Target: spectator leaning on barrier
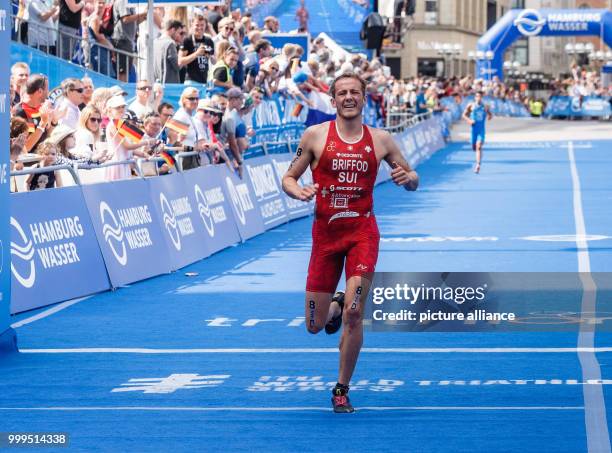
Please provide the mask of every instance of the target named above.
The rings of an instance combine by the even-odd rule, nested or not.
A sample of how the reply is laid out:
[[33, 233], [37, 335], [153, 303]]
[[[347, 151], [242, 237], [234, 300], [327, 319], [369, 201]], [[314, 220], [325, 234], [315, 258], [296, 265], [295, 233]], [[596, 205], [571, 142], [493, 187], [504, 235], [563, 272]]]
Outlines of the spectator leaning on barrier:
[[211, 37], [205, 34], [205, 25], [206, 21], [204, 16], [197, 14], [192, 21], [192, 25], [191, 34], [185, 37], [181, 44], [178, 59], [180, 66], [186, 66], [187, 71], [186, 75], [186, 79], [198, 83], [206, 83], [208, 80], [208, 74], [211, 63], [211, 59], [214, 55], [214, 43]]
[[64, 95], [64, 98], [60, 107], [65, 110], [65, 115], [59, 120], [60, 124], [63, 124], [75, 129], [77, 126], [79, 119], [80, 112], [79, 107], [83, 102], [83, 93], [84, 91], [82, 82], [78, 79], [73, 78], [69, 78], [62, 83], [62, 87]]
[[151, 84], [149, 84], [147, 80], [140, 80], [136, 86], [136, 97], [134, 101], [129, 105], [128, 109], [134, 112], [141, 121], [148, 113], [155, 111], [154, 110], [151, 105], [152, 91], [153, 88]]
[[[147, 12], [137, 13], [135, 9], [128, 6], [128, 0], [114, 0], [113, 7], [113, 13], [115, 20], [112, 42], [115, 48], [121, 50], [132, 53], [135, 52], [137, 26], [147, 18]], [[133, 63], [133, 59], [123, 54], [117, 54], [118, 79], [122, 81], [127, 82]]]
[[260, 67], [260, 63], [263, 59], [271, 57], [272, 49], [271, 43], [268, 40], [262, 39], [255, 43], [253, 51], [246, 54], [244, 62], [246, 77], [246, 89], [250, 91], [255, 85], [255, 81], [259, 72]]
[[[26, 181], [26, 186], [28, 191], [31, 191], [57, 187], [62, 187], [62, 183], [61, 176], [59, 171], [50, 171], [41, 173], [29, 175]], [[57, 164], [57, 158], [58, 152], [57, 145], [49, 141], [46, 141], [37, 146], [36, 151], [41, 157], [41, 161], [31, 168], [38, 168], [49, 167]]]
[[237, 88], [233, 88], [227, 91], [228, 102], [221, 128], [221, 135], [223, 140], [228, 146], [230, 150], [230, 154], [233, 158], [234, 165], [238, 170], [240, 175], [242, 176], [243, 153], [246, 148], [240, 144], [238, 139], [246, 137], [246, 127], [238, 111], [242, 105], [243, 101], [243, 94], [241, 90]]
[[167, 21], [167, 23], [163, 34], [154, 41], [154, 78], [163, 84], [172, 83], [180, 83], [180, 66], [178, 57], [177, 46], [181, 44], [185, 35], [184, 27], [181, 22], [174, 20]]
[[71, 60], [78, 41], [77, 35], [80, 36], [81, 23], [82, 15], [82, 11], [85, 6], [85, 0], [59, 0], [59, 23], [58, 27], [59, 33], [59, 49], [58, 56], [65, 60]]
[[57, 124], [58, 119], [60, 115], [59, 111], [53, 108], [50, 101], [47, 100], [49, 92], [47, 78], [41, 74], [35, 74], [28, 79], [25, 90], [23, 101], [14, 108], [14, 115], [22, 118], [27, 121], [29, 135], [25, 145], [27, 152], [33, 150], [36, 146], [47, 138], [47, 136]]
[[[163, 149], [164, 142], [161, 138], [162, 122], [160, 115], [156, 112], [150, 112], [145, 115], [143, 119], [143, 127], [145, 134], [142, 138], [156, 143], [151, 150], [157, 157]], [[143, 171], [145, 176], [155, 176], [159, 171], [159, 174], [168, 174], [171, 168], [164, 162], [160, 161], [161, 162], [147, 162], [142, 165]], [[172, 156], [175, 154], [175, 151], [167, 150], [167, 153]]]
[[93, 70], [114, 78], [116, 73], [112, 62], [110, 49], [113, 49], [113, 45], [101, 28], [104, 13], [106, 4], [104, 0], [97, 0], [95, 4], [96, 5], [94, 11], [87, 20], [87, 24], [90, 52], [90, 65]]
[[[193, 87], [188, 87], [183, 90], [180, 99], [180, 109], [174, 114], [173, 119], [189, 127], [182, 141], [182, 145], [192, 148], [191, 151], [200, 151], [200, 141], [193, 117], [195, 114], [199, 100], [199, 90]], [[200, 166], [200, 159], [198, 155], [187, 157], [183, 159], [183, 169], [190, 169]]]
[[45, 53], [56, 55], [56, 20], [59, 15], [59, 6], [55, 4], [52, 0], [30, 0], [26, 3], [29, 15], [28, 45], [39, 49]]
[[11, 74], [10, 81], [12, 94], [11, 99], [11, 107], [21, 102], [21, 96], [26, 86], [28, 79], [30, 75], [30, 71], [29, 67], [26, 63], [20, 62], [16, 62], [11, 68]]

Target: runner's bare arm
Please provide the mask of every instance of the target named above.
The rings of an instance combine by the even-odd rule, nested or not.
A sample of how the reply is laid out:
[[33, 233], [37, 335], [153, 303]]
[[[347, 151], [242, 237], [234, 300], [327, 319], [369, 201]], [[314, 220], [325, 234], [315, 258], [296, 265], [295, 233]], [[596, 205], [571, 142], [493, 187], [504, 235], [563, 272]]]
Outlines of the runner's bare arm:
[[288, 196], [303, 201], [310, 201], [316, 194], [319, 185], [300, 187], [298, 180], [306, 170], [314, 159], [314, 154], [312, 150], [312, 145], [314, 137], [312, 126], [305, 131], [299, 144], [296, 154], [283, 178], [282, 183], [283, 189]]
[[384, 148], [386, 152], [384, 159], [389, 164], [392, 169], [390, 174], [395, 184], [403, 186], [406, 190], [415, 191], [419, 184], [419, 178], [417, 173], [411, 169], [409, 164], [404, 159], [398, 146], [392, 136], [387, 131], [381, 131], [381, 137]]
[[486, 107], [487, 119], [490, 120], [493, 118], [493, 115], [489, 107]]
[[472, 105], [470, 104], [469, 103], [463, 113], [462, 118], [468, 122], [469, 124], [473, 124], [473, 120], [470, 117]]

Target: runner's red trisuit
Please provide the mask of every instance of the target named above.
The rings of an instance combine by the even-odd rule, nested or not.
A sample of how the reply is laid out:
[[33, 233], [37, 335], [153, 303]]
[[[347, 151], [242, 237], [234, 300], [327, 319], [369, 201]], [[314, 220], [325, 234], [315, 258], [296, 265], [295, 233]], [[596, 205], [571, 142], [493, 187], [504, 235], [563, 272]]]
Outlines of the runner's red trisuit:
[[316, 196], [315, 217], [312, 230], [313, 244], [306, 287], [306, 291], [331, 293], [335, 292], [344, 264], [347, 279], [353, 276], [367, 274], [374, 272], [378, 254], [379, 242], [379, 232], [373, 212], [373, 201], [372, 194], [378, 170], [378, 166], [372, 138], [368, 127], [364, 125], [361, 139], [354, 143], [348, 143], [342, 140], [337, 131], [335, 121], [331, 121], [324, 149], [317, 166], [313, 171], [313, 181], [320, 186]]

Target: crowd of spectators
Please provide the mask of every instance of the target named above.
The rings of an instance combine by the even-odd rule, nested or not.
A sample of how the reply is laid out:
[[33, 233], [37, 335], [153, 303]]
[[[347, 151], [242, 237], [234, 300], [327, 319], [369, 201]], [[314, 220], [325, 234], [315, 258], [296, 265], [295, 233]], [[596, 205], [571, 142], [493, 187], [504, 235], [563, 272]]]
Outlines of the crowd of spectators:
[[[279, 32], [279, 20], [268, 16], [259, 27], [249, 15], [222, 5], [200, 8], [156, 8], [154, 12], [153, 84], [146, 73], [146, 10], [133, 8], [124, 0], [107, 3], [103, 0], [59, 0], [59, 7], [47, 0], [22, 0], [29, 25], [35, 20], [46, 23], [58, 20], [58, 30], [69, 30], [76, 40], [68, 45], [61, 41], [45, 41], [49, 52], [70, 60], [75, 43], [88, 44], [86, 66], [126, 81], [134, 71], [137, 77], [135, 99], [128, 100], [122, 87], [95, 87], [90, 78], [64, 80], [60, 89], [49, 93], [49, 82], [43, 74], [32, 74], [25, 63], [14, 63], [11, 73], [11, 169], [20, 169], [24, 160], [40, 166], [87, 163], [107, 164], [105, 177], [108, 181], [131, 177], [135, 171], [134, 165], [121, 163], [136, 157], [150, 160], [143, 169], [147, 175], [174, 172], [176, 152], [185, 151], [192, 154], [181, 161], [185, 169], [213, 163], [224, 163], [241, 175], [245, 151], [255, 133], [254, 114], [265, 100], [280, 96], [314, 109], [336, 76], [344, 72], [355, 72], [367, 81], [368, 102], [380, 120], [393, 112], [407, 116], [431, 111], [435, 114], [445, 110], [439, 99], [450, 96], [459, 100], [479, 90], [489, 96], [524, 103], [529, 109], [534, 100], [525, 97], [518, 87], [508, 86], [497, 79], [487, 82], [468, 77], [444, 79], [424, 76], [397, 81], [379, 59], [369, 60], [365, 54], [331, 51], [324, 38], [312, 39], [309, 54], [299, 45], [287, 43], [276, 53], [265, 35]], [[596, 74], [573, 67], [571, 78], [554, 86], [571, 94], [601, 93], [601, 84]], [[63, 183], [58, 173], [50, 172], [28, 180], [27, 188], [56, 187]], [[171, 83], [186, 84], [177, 106], [164, 100], [164, 86]], [[124, 121], [143, 133], [123, 133]], [[26, 33], [27, 43], [39, 38], [30, 26]], [[114, 52], [118, 49], [138, 53], [137, 57]], [[296, 15], [304, 27], [307, 15], [302, 12]], [[108, 30], [108, 14], [115, 18], [112, 30]], [[40, 156], [30, 160], [17, 157], [32, 154]]]

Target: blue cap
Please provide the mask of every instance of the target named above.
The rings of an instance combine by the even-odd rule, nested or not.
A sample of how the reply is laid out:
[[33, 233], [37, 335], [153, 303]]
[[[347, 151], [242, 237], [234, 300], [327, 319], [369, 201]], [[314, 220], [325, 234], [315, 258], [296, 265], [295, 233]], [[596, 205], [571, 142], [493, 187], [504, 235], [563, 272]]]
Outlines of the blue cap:
[[297, 84], [303, 83], [307, 82], [308, 78], [308, 76], [305, 72], [301, 71], [298, 71], [293, 77], [293, 81]]

